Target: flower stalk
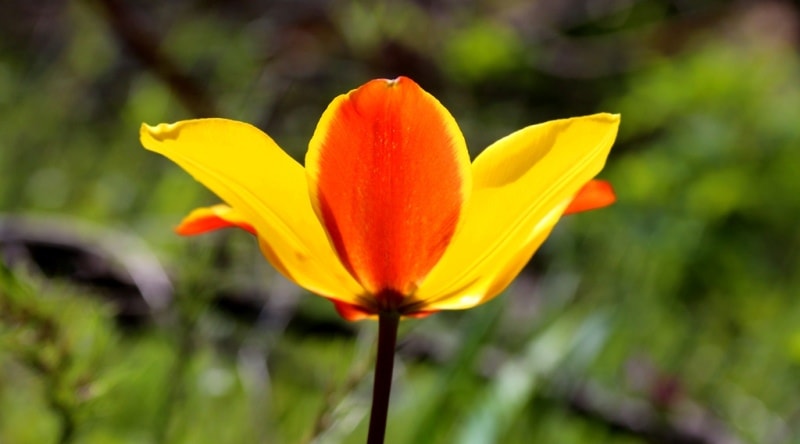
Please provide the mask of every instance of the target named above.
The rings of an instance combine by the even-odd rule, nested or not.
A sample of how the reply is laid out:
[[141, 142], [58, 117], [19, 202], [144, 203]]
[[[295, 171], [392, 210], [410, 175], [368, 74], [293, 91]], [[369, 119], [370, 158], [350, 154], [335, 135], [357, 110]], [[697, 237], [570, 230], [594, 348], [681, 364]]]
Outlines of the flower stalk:
[[368, 434], [367, 444], [383, 444], [385, 435], [393, 373], [395, 351], [400, 315], [395, 311], [381, 311], [378, 317], [379, 327], [376, 364], [374, 376], [373, 395]]

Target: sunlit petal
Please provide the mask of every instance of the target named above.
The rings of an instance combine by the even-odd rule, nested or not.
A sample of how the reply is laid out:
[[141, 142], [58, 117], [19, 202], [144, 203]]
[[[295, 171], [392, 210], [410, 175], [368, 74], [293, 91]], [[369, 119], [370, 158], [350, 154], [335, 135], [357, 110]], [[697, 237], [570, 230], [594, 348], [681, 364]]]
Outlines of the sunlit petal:
[[411, 293], [441, 257], [454, 233], [465, 201], [472, 187], [468, 154], [462, 134], [449, 112], [434, 98], [409, 79], [401, 77], [395, 80], [375, 80], [334, 100], [323, 115], [311, 140], [306, 158], [306, 166], [313, 205], [343, 263], [365, 288], [375, 295], [388, 288], [402, 295]]
[[246, 230], [252, 234], [256, 234], [255, 228], [240, 214], [228, 205], [220, 204], [209, 207], [198, 208], [193, 211], [183, 219], [175, 231], [181, 235], [196, 235], [223, 228], [236, 227]]
[[508, 285], [547, 236], [563, 212], [585, 184], [602, 169], [617, 132], [619, 117], [615, 115], [598, 114], [585, 117], [554, 121], [525, 128], [500, 140], [485, 150], [473, 163], [474, 190], [461, 226], [444, 255], [414, 296], [417, 306], [428, 309], [459, 309], [477, 305], [495, 296]]
[[140, 137], [144, 146], [169, 158], [214, 192], [255, 228], [258, 233], [267, 258], [278, 270], [301, 286], [315, 293], [357, 303], [363, 289], [341, 265], [311, 207], [303, 167], [280, 149], [271, 138], [253, 126], [244, 123], [222, 119], [200, 119], [175, 123], [141, 127]]

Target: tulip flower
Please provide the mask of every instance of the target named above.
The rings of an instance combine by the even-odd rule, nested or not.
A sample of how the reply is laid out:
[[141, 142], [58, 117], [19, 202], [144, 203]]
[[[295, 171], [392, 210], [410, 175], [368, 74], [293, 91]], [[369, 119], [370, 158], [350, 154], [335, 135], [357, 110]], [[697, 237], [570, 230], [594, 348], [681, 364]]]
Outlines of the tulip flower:
[[194, 234], [235, 225], [256, 235], [266, 259], [282, 274], [299, 285], [334, 302], [340, 314], [350, 320], [374, 316], [383, 311], [394, 311], [403, 316], [417, 316], [440, 310], [465, 309], [486, 302], [504, 290], [546, 238], [562, 214], [605, 206], [615, 200], [609, 184], [591, 180], [602, 168], [617, 131], [619, 116], [603, 114], [553, 121], [524, 128], [490, 145], [471, 164], [464, 139], [452, 115], [434, 98], [407, 77], [393, 80], [374, 80], [334, 100], [325, 111], [310, 142], [304, 169], [265, 134], [249, 124], [223, 119], [201, 119], [142, 127], [140, 135], [144, 146], [173, 160], [227, 203], [193, 211], [176, 230], [182, 234]]
[[[601, 114], [553, 121], [523, 128], [493, 143], [471, 162], [464, 138], [449, 110], [410, 79], [401, 77], [393, 80], [374, 80], [335, 98], [322, 115], [308, 146], [304, 167], [290, 157], [271, 138], [250, 124], [224, 119], [202, 119], [140, 127], [143, 146], [171, 159], [221, 198], [226, 203], [195, 210], [177, 227], [180, 234], [195, 234], [225, 227], [239, 227], [255, 235], [267, 260], [284, 276], [302, 287], [333, 302], [341, 316], [349, 320], [376, 317], [390, 319], [395, 333], [398, 318], [423, 316], [441, 310], [466, 309], [488, 301], [503, 292], [540, 246], [563, 214], [603, 207], [615, 200], [610, 184], [593, 179], [603, 167], [617, 133], [619, 115]], [[384, 342], [394, 346], [394, 338], [388, 333], [378, 341]]]

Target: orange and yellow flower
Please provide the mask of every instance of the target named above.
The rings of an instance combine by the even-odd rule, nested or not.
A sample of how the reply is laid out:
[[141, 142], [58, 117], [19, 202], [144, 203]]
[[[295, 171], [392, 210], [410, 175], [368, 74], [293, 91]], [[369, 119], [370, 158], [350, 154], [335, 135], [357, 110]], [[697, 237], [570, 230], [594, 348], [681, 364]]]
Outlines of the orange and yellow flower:
[[266, 259], [287, 278], [312, 292], [331, 300], [345, 319], [355, 320], [389, 311], [405, 316], [421, 316], [438, 310], [465, 309], [490, 300], [506, 288], [538, 248], [563, 214], [602, 207], [615, 201], [609, 183], [592, 179], [602, 168], [617, 134], [618, 115], [600, 114], [531, 125], [497, 141], [470, 162], [464, 138], [456, 122], [442, 104], [407, 77], [392, 80], [373, 80], [335, 99], [324, 112], [311, 139], [303, 167], [282, 150], [271, 138], [250, 124], [224, 119], [202, 119], [140, 127], [142, 145], [173, 160], [227, 203], [195, 210], [177, 227], [180, 234], [195, 234], [225, 227], [238, 226], [256, 235]]

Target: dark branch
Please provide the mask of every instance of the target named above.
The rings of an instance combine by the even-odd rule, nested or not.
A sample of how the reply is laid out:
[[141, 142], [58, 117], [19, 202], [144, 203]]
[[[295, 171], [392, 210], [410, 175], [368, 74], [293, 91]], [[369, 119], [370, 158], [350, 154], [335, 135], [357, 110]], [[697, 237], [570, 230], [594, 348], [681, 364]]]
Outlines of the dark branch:
[[212, 98], [202, 87], [199, 82], [184, 72], [164, 53], [160, 49], [158, 39], [146, 30], [131, 11], [127, 10], [125, 3], [119, 0], [96, 0], [96, 4], [107, 21], [111, 30], [127, 50], [156, 76], [164, 82], [188, 111], [196, 117], [206, 117], [218, 115], [217, 108]]

